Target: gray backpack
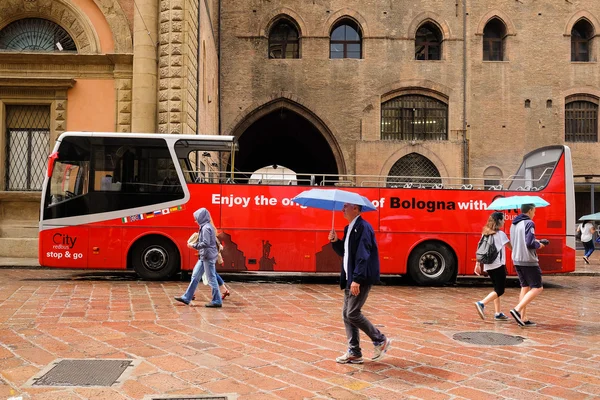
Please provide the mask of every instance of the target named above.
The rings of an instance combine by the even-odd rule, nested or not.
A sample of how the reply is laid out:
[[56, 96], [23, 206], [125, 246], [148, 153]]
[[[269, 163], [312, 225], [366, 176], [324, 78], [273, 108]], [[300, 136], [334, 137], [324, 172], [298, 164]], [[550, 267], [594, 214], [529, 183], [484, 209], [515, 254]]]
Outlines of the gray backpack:
[[477, 261], [483, 264], [490, 264], [495, 261], [498, 256], [499, 252], [495, 244], [494, 235], [483, 235], [481, 239], [478, 244], [476, 254]]

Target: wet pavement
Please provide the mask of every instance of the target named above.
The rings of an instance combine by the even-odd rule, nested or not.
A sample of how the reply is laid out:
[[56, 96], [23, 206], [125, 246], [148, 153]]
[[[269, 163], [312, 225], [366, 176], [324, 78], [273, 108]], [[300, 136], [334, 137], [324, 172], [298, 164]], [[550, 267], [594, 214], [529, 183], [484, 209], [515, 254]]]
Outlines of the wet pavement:
[[[386, 357], [377, 362], [369, 361], [373, 347], [363, 335], [364, 365], [337, 365], [334, 359], [345, 351], [345, 337], [341, 315], [342, 293], [332, 281], [292, 284], [277, 282], [230, 282], [231, 295], [220, 310], [202, 307], [209, 295], [208, 287], [199, 285], [197, 307], [183, 306], [172, 299], [184, 292], [188, 281], [151, 282], [137, 281], [131, 274], [0, 267], [0, 400], [12, 397], [27, 399], [150, 399], [213, 395], [241, 399], [504, 399], [591, 399], [600, 397], [600, 276], [595, 275], [600, 263], [595, 261], [590, 267], [578, 266], [579, 276], [545, 276], [545, 290], [529, 308], [529, 317], [539, 324], [533, 328], [519, 328], [514, 321], [498, 322], [480, 319], [473, 304], [492, 289], [483, 279], [460, 279], [457, 285], [446, 287], [413, 287], [394, 280], [373, 288], [363, 312], [394, 342]], [[130, 372], [111, 387], [73, 387], [31, 386], [32, 379], [58, 359], [136, 359]], [[490, 346], [467, 344], [453, 339], [455, 333], [492, 332], [524, 338], [520, 345]], [[516, 304], [519, 290], [512, 278], [502, 301], [505, 314]]]

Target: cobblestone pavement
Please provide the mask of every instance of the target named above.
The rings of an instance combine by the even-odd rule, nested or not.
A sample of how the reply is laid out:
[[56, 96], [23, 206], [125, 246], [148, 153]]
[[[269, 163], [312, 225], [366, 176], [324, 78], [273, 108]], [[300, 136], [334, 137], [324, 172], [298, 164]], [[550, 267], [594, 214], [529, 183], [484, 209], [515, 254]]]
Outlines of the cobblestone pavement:
[[[588, 399], [600, 397], [600, 276], [545, 276], [546, 289], [530, 307], [529, 316], [539, 324], [534, 328], [519, 328], [514, 321], [498, 322], [480, 319], [473, 304], [492, 288], [469, 279], [451, 287], [375, 286], [363, 311], [394, 343], [387, 356], [376, 363], [367, 359], [363, 365], [339, 365], [334, 359], [345, 351], [345, 337], [341, 316], [342, 293], [335, 284], [295, 284], [252, 282], [234, 282], [229, 285], [232, 293], [221, 310], [202, 307], [210, 292], [207, 287], [199, 285], [197, 307], [180, 306], [172, 297], [182, 294], [188, 282], [146, 282], [133, 280], [125, 274], [122, 279], [77, 271], [1, 268], [0, 279], [0, 399], [21, 395], [24, 399], [148, 399], [198, 395], [227, 395], [239, 399], [490, 399], [503, 398], [526, 399]], [[139, 361], [128, 376], [111, 387], [65, 387], [29, 386], [28, 382], [56, 359], [134, 359]], [[455, 341], [452, 335], [462, 332], [495, 332], [525, 338], [522, 344], [513, 346], [479, 346]], [[516, 304], [518, 289], [513, 278], [502, 300], [505, 314]], [[371, 357], [372, 346], [363, 335], [364, 356]]]

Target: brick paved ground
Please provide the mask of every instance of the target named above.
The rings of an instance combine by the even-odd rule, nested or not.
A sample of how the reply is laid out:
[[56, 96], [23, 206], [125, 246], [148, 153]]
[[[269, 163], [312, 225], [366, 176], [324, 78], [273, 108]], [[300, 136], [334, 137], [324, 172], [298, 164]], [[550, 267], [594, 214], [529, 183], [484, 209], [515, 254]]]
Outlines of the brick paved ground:
[[[530, 317], [539, 323], [537, 328], [521, 329], [514, 322], [498, 323], [480, 320], [472, 303], [491, 290], [490, 286], [462, 283], [455, 287], [429, 288], [402, 286], [375, 286], [364, 311], [395, 342], [388, 356], [379, 362], [366, 361], [364, 365], [338, 365], [333, 359], [343, 353], [345, 337], [340, 312], [342, 293], [334, 284], [231, 283], [232, 293], [221, 310], [182, 306], [172, 300], [185, 289], [187, 282], [149, 282], [82, 275], [80, 271], [21, 269], [0, 269], [0, 399], [19, 395], [26, 399], [149, 399], [163, 395], [236, 394], [238, 399], [399, 399], [408, 398], [439, 399], [550, 398], [588, 399], [600, 397], [600, 276], [546, 276], [546, 289], [530, 308]], [[58, 358], [133, 358], [141, 361], [125, 381], [111, 388], [26, 387], [25, 383]], [[466, 345], [452, 339], [453, 334], [468, 331], [490, 331], [525, 337], [524, 343], [518, 346], [489, 347]], [[513, 282], [505, 296], [505, 313], [514, 305], [519, 292]], [[201, 285], [198, 294], [200, 307], [208, 297], [208, 289]], [[364, 340], [365, 357], [371, 355], [372, 346]], [[600, 267], [592, 264], [588, 272]]]

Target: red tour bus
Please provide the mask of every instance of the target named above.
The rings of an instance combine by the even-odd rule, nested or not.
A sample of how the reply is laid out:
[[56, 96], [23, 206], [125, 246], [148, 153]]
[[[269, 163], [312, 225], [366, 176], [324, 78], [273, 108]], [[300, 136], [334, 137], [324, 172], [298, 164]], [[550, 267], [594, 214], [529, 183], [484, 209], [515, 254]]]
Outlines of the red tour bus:
[[[133, 269], [144, 279], [163, 279], [194, 266], [197, 254], [186, 246], [187, 238], [198, 228], [191, 213], [203, 206], [211, 212], [223, 244], [225, 265], [219, 271], [270, 271], [300, 273], [339, 272], [340, 262], [327, 238], [332, 218], [330, 211], [301, 207], [290, 200], [312, 185], [333, 185], [362, 194], [373, 202], [378, 210], [362, 214], [374, 226], [380, 248], [382, 274], [408, 274], [419, 284], [440, 284], [453, 281], [459, 275], [473, 274], [476, 246], [490, 211], [484, 210], [496, 197], [535, 192], [551, 204], [536, 211], [536, 236], [550, 240], [550, 244], [538, 252], [542, 270], [547, 273], [563, 273], [575, 271], [575, 239], [572, 233], [575, 223], [573, 178], [570, 149], [565, 146], [549, 146], [526, 154], [516, 174], [495, 185], [432, 177], [313, 176], [285, 178], [274, 183], [272, 174], [261, 179], [247, 174], [220, 173], [220, 164], [233, 165], [237, 142], [230, 136], [97, 133], [68, 132], [61, 135], [50, 158], [42, 194], [39, 245], [39, 264], [48, 267], [101, 269]], [[334, 224], [341, 237], [346, 222], [339, 212]], [[505, 231], [519, 210], [508, 210]], [[509, 258], [508, 274], [516, 274]]]

